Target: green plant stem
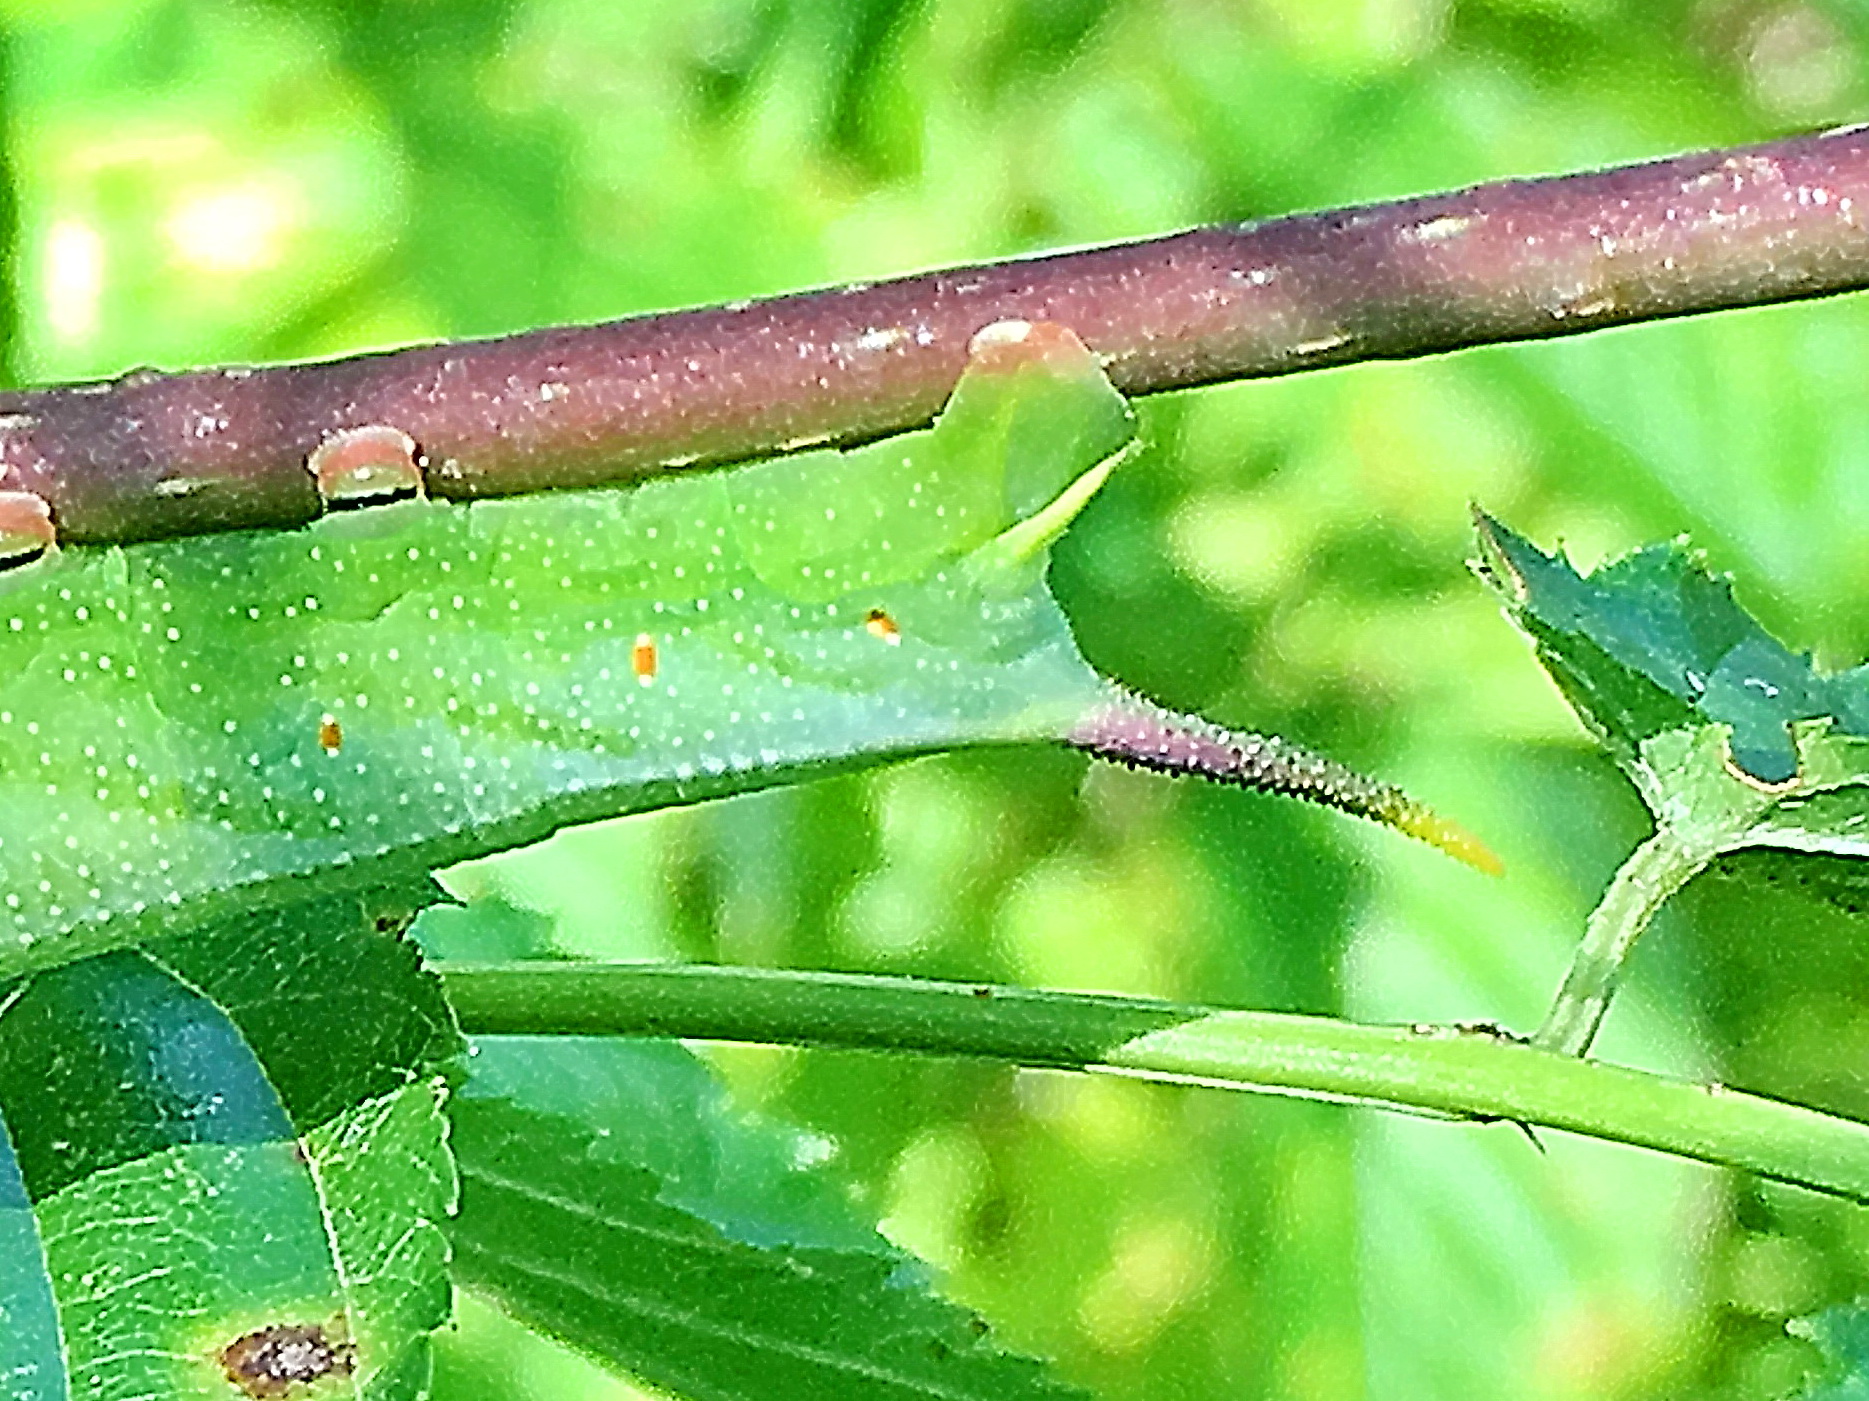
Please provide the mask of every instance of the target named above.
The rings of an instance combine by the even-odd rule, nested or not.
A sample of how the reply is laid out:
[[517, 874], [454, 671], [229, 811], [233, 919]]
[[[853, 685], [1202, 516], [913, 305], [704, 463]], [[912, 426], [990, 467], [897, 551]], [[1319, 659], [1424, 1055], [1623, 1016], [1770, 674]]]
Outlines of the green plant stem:
[[1585, 931], [1550, 1011], [1532, 1039], [1535, 1047], [1565, 1055], [1582, 1056], [1588, 1049], [1605, 1017], [1630, 949], [1664, 904], [1713, 858], [1718, 849], [1691, 842], [1664, 825], [1625, 861], [1586, 923]]
[[680, 965], [542, 964], [441, 965], [443, 981], [464, 1030], [473, 1035], [628, 1035], [988, 1057], [1024, 1065], [1099, 1071], [1155, 1080], [1347, 1100], [1419, 1112], [1541, 1125], [1752, 1172], [1869, 1203], [1869, 1125], [1762, 1097], [1597, 1063], [1523, 1044], [1500, 1033], [1440, 1027], [1379, 1027], [1322, 1018], [1216, 1009], [1130, 998], [881, 977]]

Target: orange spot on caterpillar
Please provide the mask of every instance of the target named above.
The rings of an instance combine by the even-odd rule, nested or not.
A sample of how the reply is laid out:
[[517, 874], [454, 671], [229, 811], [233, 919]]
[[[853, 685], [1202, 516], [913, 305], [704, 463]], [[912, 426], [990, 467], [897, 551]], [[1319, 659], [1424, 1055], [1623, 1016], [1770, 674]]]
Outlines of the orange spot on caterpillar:
[[345, 429], [326, 438], [307, 458], [306, 465], [326, 506], [343, 508], [385, 503], [420, 493], [423, 487], [419, 451], [414, 440], [404, 431], [383, 424]]
[[659, 661], [657, 645], [655, 639], [647, 633], [641, 633], [636, 637], [632, 650], [632, 667], [639, 683], [646, 686], [652, 683], [657, 674]]
[[901, 634], [899, 626], [887, 612], [879, 608], [871, 608], [865, 616], [865, 628], [872, 635], [892, 646], [899, 646], [901, 642]]
[[334, 717], [328, 714], [323, 717], [318, 730], [318, 742], [328, 755], [336, 755], [341, 749], [343, 737], [341, 727]]
[[350, 1376], [355, 1368], [355, 1346], [347, 1339], [341, 1317], [329, 1328], [316, 1324], [276, 1324], [239, 1336], [217, 1354], [227, 1380], [256, 1401], [292, 1396], [296, 1387], [310, 1387], [329, 1375]]

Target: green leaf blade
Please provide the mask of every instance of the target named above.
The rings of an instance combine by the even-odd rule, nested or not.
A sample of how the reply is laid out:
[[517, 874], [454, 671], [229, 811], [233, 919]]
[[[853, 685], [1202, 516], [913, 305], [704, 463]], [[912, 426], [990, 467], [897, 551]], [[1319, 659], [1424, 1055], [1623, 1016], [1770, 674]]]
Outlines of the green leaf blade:
[[1560, 556], [1549, 556], [1490, 517], [1477, 514], [1481, 576], [1499, 592], [1512, 618], [1531, 635], [1547, 668], [1581, 715], [1629, 763], [1645, 740], [1671, 729], [1713, 722], [1731, 727], [1734, 761], [1762, 784], [1787, 783], [1798, 769], [1791, 727], [1798, 722], [1829, 718], [1840, 733], [1869, 734], [1869, 672], [1826, 674], [1770, 636], [1733, 600], [1730, 582], [1709, 575], [1680, 543], [1647, 547], [1582, 576]]
[[307, 1134], [361, 1103], [390, 1093], [448, 1067], [465, 1048], [438, 980], [424, 969], [416, 945], [396, 935], [443, 895], [431, 881], [407, 886], [371, 889], [275, 909], [264, 908], [187, 936], [170, 936], [143, 949], [146, 957], [187, 985], [206, 990], [251, 1047], [295, 1129]]
[[0, 1395], [11, 1401], [62, 1401], [69, 1395], [59, 1320], [39, 1233], [4, 1118], [0, 1116]]
[[[430, 1332], [447, 1318], [450, 1299], [443, 1221], [456, 1189], [440, 1109], [440, 1069], [461, 1045], [437, 983], [398, 936], [416, 906], [436, 898], [432, 887], [348, 895], [253, 914], [231, 925], [56, 967], [24, 978], [0, 1015], [0, 1107], [19, 1126], [20, 1188], [37, 1223], [72, 1390], [92, 1397], [342, 1395], [400, 1401], [426, 1393]], [[295, 1062], [277, 1087], [271, 1069], [283, 1056]]]
[[57, 1288], [73, 1389], [90, 1397], [125, 1398], [142, 1395], [225, 1397], [229, 1393], [220, 1354], [239, 1338], [273, 1327], [311, 1327], [338, 1344], [345, 1303], [330, 1260], [313, 1184], [290, 1143], [239, 1146], [197, 1144], [171, 1149], [88, 1177], [38, 1204], [49, 1270]]
[[430, 1365], [429, 1336], [452, 1316], [452, 1289], [444, 1221], [455, 1208], [459, 1190], [452, 1156], [446, 1142], [441, 1081], [429, 1080], [362, 1104], [303, 1136], [303, 1151], [318, 1185], [321, 1207], [331, 1235], [351, 1340], [360, 1360], [359, 1379], [367, 1395], [389, 1397], [425, 1396]]
[[1680, 542], [1640, 550], [1585, 575], [1476, 511], [1479, 556], [1473, 567], [1503, 600], [1507, 613], [1535, 642], [1540, 660], [1587, 726], [1599, 735], [1639, 790], [1657, 830], [1620, 869], [1591, 920], [1535, 1043], [1575, 1055], [1586, 1051], [1606, 1014], [1628, 952], [1661, 907], [1716, 858], [1753, 846], [1848, 857], [1869, 854], [1869, 667], [1831, 675], [1769, 636], [1734, 600], [1729, 582], [1709, 575]]
[[983, 1321], [927, 1291], [925, 1266], [885, 1242], [796, 1160], [793, 1140], [729, 1121], [700, 1064], [675, 1048], [598, 1043], [525, 1044], [496, 1039], [479, 1043], [474, 1076], [451, 1110], [464, 1187], [453, 1239], [463, 1282], [492, 1292], [521, 1318], [651, 1383], [700, 1400], [910, 1401], [1081, 1397], [1033, 1361], [997, 1350]]
[[184, 1145], [213, 1144], [233, 1148], [290, 1139], [291, 1123], [257, 1059], [234, 1025], [208, 999], [167, 975], [141, 954], [127, 951], [90, 959], [30, 982], [0, 1017], [0, 1103], [8, 1113], [25, 1188], [33, 1199], [43, 1198], [96, 1173]]

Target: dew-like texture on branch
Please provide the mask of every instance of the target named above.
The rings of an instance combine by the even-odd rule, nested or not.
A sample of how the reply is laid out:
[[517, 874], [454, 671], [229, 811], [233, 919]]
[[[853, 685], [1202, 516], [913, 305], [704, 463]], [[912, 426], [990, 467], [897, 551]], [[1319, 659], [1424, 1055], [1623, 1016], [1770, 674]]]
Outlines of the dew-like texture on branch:
[[860, 439], [925, 423], [951, 391], [980, 328], [1009, 319], [1067, 325], [1095, 351], [1119, 389], [1133, 394], [1495, 342], [1569, 334], [1628, 322], [1840, 292], [1869, 285], [1869, 133], [1855, 129], [1587, 174], [1494, 184], [1419, 199], [1192, 231], [1161, 239], [744, 303], [300, 366], [136, 375], [111, 383], [0, 395], [0, 490], [33, 493], [50, 503], [63, 540], [126, 541], [311, 520], [324, 508], [316, 482], [370, 493], [406, 478], [399, 459], [365, 462], [361, 477], [305, 467], [324, 444], [363, 432], [383, 443], [416, 445], [429, 494], [468, 498], [637, 479], [662, 470]]
[[1058, 737], [1102, 691], [1043, 582], [1044, 549], [1088, 493], [1065, 490], [1131, 441], [1128, 408], [1070, 333], [1042, 326], [985, 349], [935, 430], [908, 438], [619, 491], [554, 494], [470, 505], [424, 500], [329, 516], [301, 532], [235, 534], [122, 548], [71, 548], [0, 583], [0, 972], [60, 959], [321, 881], [360, 881], [385, 858], [423, 868], [537, 838], [563, 824], [762, 786], [809, 771], [961, 745]]

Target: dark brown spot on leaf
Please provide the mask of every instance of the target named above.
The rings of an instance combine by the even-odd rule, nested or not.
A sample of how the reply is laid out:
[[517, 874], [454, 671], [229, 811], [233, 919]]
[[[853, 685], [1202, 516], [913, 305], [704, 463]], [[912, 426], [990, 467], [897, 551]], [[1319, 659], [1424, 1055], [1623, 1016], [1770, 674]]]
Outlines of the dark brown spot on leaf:
[[349, 1377], [355, 1366], [355, 1346], [345, 1337], [341, 1319], [329, 1328], [318, 1324], [278, 1324], [242, 1335], [226, 1346], [218, 1355], [228, 1380], [248, 1396], [260, 1401], [266, 1398], [286, 1398], [304, 1394], [319, 1381], [330, 1376]]

